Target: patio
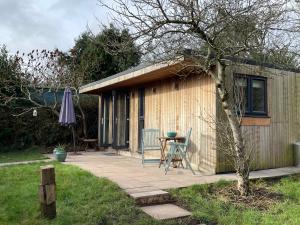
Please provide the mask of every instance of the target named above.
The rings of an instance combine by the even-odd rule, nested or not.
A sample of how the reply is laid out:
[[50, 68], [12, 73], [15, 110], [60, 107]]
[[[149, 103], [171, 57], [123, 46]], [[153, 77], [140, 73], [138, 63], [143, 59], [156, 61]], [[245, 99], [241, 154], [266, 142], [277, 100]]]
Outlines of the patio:
[[[78, 166], [83, 169], [86, 170], [99, 177], [105, 177], [115, 182], [128, 193], [132, 193], [148, 191], [163, 190], [174, 188], [186, 187], [195, 184], [213, 183], [222, 180], [235, 180], [236, 178], [234, 173], [211, 175], [206, 175], [195, 170], [196, 174], [194, 176], [190, 170], [178, 168], [171, 168], [166, 176], [163, 168], [158, 168], [158, 164], [148, 164], [143, 167], [141, 163], [141, 159], [119, 155], [115, 155], [110, 152], [83, 152], [82, 155], [76, 155], [76, 156], [69, 154], [66, 162], [64, 163]], [[283, 176], [296, 173], [300, 173], [300, 167], [286, 167], [282, 168], [254, 171], [250, 174], [251, 179]], [[50, 155], [48, 156], [52, 157], [54, 156]]]

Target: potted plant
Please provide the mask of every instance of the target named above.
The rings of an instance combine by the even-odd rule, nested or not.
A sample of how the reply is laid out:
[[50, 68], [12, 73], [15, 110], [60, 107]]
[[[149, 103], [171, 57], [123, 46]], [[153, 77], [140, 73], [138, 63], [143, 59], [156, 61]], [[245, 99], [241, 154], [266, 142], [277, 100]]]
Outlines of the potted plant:
[[67, 156], [67, 152], [65, 151], [65, 147], [62, 145], [58, 145], [54, 150], [54, 152], [53, 150], [56, 160], [58, 160], [60, 162], [64, 162]]

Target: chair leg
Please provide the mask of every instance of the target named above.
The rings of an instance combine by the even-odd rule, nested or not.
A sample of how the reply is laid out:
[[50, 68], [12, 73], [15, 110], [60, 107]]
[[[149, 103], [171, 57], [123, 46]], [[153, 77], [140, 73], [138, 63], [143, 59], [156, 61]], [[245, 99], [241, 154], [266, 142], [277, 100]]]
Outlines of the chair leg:
[[172, 158], [170, 154], [170, 157], [167, 158], [165, 162], [166, 162], [165, 165], [165, 175], [166, 175], [169, 169], [170, 165], [172, 161]]
[[193, 175], [195, 175], [195, 173], [190, 164], [186, 158], [186, 155], [183, 156], [183, 157], [187, 166], [187, 168], [188, 166], [191, 171], [192, 171]]
[[166, 155], [168, 156], [166, 157], [164, 165], [165, 169], [165, 174], [167, 174], [167, 172], [169, 169], [171, 163], [174, 156], [176, 146], [175, 148], [175, 146], [171, 146], [169, 152], [170, 153]]
[[144, 149], [142, 147], [142, 165], [144, 168]]
[[184, 166], [182, 160], [180, 162], [181, 167], [184, 168]]
[[179, 147], [180, 154], [182, 158], [185, 162], [187, 167], [192, 171], [193, 175], [195, 175], [195, 173], [191, 166], [186, 157], [186, 153], [180, 148]]

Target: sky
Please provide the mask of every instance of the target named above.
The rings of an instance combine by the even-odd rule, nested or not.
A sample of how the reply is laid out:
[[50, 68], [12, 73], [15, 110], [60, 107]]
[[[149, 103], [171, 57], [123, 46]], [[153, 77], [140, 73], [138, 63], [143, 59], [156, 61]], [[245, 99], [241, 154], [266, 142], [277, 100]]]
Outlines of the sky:
[[98, 0], [0, 0], [0, 45], [5, 44], [10, 53], [14, 53], [18, 51], [27, 53], [33, 49], [46, 49], [50, 50], [57, 48], [63, 51], [66, 51], [74, 45], [74, 39], [76, 38], [89, 27], [94, 32], [100, 31], [100, 23], [109, 24], [109, 19], [108, 10], [99, 6]]

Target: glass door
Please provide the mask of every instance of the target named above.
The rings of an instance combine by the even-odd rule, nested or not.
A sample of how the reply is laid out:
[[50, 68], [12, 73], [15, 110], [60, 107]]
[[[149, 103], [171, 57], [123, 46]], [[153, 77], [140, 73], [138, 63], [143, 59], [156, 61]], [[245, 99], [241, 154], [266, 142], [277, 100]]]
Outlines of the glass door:
[[141, 149], [141, 143], [142, 131], [144, 128], [144, 123], [145, 117], [144, 119], [145, 109], [145, 90], [144, 88], [140, 88], [138, 91], [138, 98], [139, 96], [138, 103], [138, 146], [139, 152]]
[[111, 110], [111, 105], [112, 107], [111, 100], [111, 94], [104, 94], [102, 95], [101, 108], [101, 115], [100, 134], [100, 145], [104, 147], [107, 147], [111, 145], [112, 143], [112, 132], [111, 134], [112, 129]]
[[112, 96], [113, 100], [113, 148], [118, 149], [125, 149], [129, 147], [129, 96], [127, 92], [118, 91], [114, 91]]

